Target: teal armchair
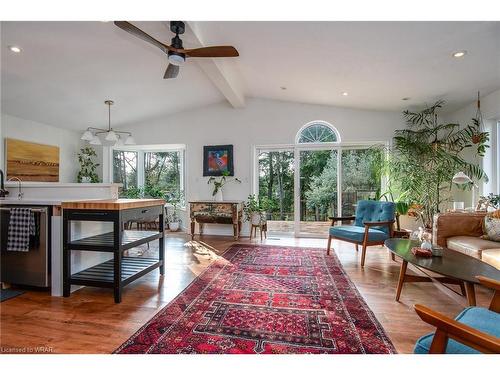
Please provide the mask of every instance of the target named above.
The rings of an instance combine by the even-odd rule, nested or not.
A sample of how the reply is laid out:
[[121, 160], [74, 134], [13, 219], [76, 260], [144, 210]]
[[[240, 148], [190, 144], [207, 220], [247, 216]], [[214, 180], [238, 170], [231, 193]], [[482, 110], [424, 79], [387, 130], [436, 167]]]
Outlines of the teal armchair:
[[[327, 248], [327, 254], [330, 254], [331, 243], [332, 239], [335, 239], [356, 244], [356, 250], [358, 250], [358, 245], [362, 245], [361, 266], [364, 267], [367, 246], [379, 245], [383, 245], [385, 240], [393, 236], [393, 227], [395, 220], [395, 206], [393, 202], [389, 202], [366, 200], [362, 200], [357, 203], [356, 216], [340, 217], [329, 217], [332, 222], [329, 232], [329, 236]], [[354, 225], [345, 225], [335, 226], [335, 222], [342, 221], [354, 221]]]
[[414, 306], [415, 310], [422, 320], [436, 328], [436, 331], [423, 336], [417, 340], [414, 350], [414, 354], [461, 354], [500, 353], [500, 281], [494, 280], [489, 278], [477, 276], [482, 285], [495, 291], [491, 302], [489, 308], [477, 307], [469, 307], [464, 309], [454, 320], [429, 308], [418, 304]]

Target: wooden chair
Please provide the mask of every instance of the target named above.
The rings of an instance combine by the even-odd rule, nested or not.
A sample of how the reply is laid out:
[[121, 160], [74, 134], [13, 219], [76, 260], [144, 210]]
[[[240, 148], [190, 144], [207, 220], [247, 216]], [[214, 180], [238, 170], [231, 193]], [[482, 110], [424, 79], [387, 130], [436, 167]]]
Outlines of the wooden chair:
[[418, 304], [414, 306], [416, 312], [423, 321], [436, 327], [435, 333], [425, 335], [418, 339], [413, 353], [422, 354], [434, 354], [453, 353], [457, 354], [500, 353], [500, 282], [486, 277], [478, 276], [479, 281], [485, 286], [495, 290], [494, 295], [488, 309], [479, 307], [471, 307], [464, 309], [454, 320], [429, 308]]
[[[362, 244], [361, 266], [364, 267], [367, 246], [379, 245], [383, 245], [385, 240], [393, 236], [393, 227], [395, 220], [395, 207], [393, 202], [387, 202], [366, 200], [358, 201], [355, 216], [339, 217], [329, 217], [332, 222], [329, 232], [327, 248], [327, 255], [330, 254], [331, 243], [332, 239], [336, 239], [347, 242], [354, 243], [357, 251], [359, 245]], [[354, 221], [354, 225], [347, 225], [335, 226], [336, 221], [349, 221]]]

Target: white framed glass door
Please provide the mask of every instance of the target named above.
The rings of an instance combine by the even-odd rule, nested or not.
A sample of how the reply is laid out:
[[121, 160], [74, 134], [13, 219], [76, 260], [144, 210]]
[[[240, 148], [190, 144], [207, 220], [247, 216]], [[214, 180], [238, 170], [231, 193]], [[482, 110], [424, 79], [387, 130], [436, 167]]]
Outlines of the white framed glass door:
[[339, 158], [340, 150], [337, 148], [301, 148], [296, 149], [297, 172], [295, 202], [296, 211], [295, 220], [295, 235], [298, 237], [326, 237], [330, 223], [329, 217], [340, 215], [339, 209], [340, 205], [339, 196]]
[[266, 213], [267, 218], [268, 232], [271, 234], [288, 235], [293, 235], [295, 231], [294, 200], [294, 178], [295, 172], [294, 153], [293, 148], [257, 148], [256, 153], [256, 185], [254, 189], [260, 200], [266, 202], [269, 207]]
[[297, 145], [269, 147], [263, 146], [256, 148], [256, 168], [254, 192], [262, 199], [267, 200], [271, 205], [268, 214], [268, 230], [277, 234], [289, 234], [298, 237], [327, 237], [330, 224], [329, 216], [347, 216], [354, 215], [357, 202], [362, 199], [378, 199], [382, 190], [380, 163], [384, 154], [382, 148], [371, 145], [307, 145], [295, 144]]

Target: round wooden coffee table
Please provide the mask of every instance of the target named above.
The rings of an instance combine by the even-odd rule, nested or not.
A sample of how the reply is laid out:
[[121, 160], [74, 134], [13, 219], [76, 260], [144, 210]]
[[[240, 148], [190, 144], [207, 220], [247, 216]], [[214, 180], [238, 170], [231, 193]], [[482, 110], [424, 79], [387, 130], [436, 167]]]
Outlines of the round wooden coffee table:
[[[444, 248], [442, 257], [417, 257], [411, 251], [412, 247], [419, 246], [420, 242], [407, 239], [392, 238], [385, 241], [385, 246], [396, 256], [402, 259], [396, 295], [396, 301], [400, 301], [399, 300], [404, 282], [434, 282], [437, 287], [452, 297], [462, 302], [464, 301], [463, 297], [466, 296], [468, 305], [475, 306], [476, 302], [474, 285], [480, 283], [475, 276], [483, 276], [497, 280], [500, 280], [500, 271], [494, 267], [478, 259], [450, 249]], [[419, 276], [406, 274], [408, 263], [410, 263], [427, 276]], [[460, 286], [462, 296], [447, 286], [444, 284], [454, 284]], [[429, 271], [443, 276], [433, 276], [425, 271]]]

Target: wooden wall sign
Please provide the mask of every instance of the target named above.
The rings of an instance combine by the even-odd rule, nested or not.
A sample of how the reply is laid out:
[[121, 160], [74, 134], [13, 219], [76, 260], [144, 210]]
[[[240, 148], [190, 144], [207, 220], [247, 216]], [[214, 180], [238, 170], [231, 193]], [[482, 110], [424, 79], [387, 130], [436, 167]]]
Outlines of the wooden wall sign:
[[23, 141], [14, 139], [6, 138], [5, 143], [6, 166], [7, 178], [17, 177], [23, 181], [59, 182], [59, 147]]

